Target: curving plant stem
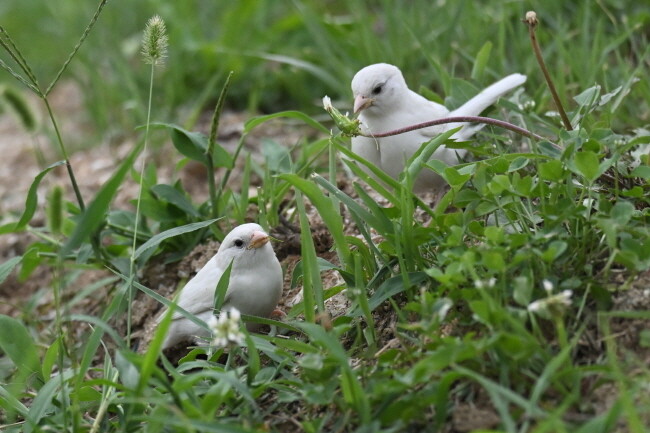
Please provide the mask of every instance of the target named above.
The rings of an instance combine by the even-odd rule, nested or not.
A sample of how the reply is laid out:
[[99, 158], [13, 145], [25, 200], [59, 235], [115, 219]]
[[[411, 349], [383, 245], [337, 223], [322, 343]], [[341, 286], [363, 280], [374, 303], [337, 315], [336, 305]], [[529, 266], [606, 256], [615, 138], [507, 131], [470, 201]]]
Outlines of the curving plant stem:
[[561, 118], [565, 128], [569, 131], [573, 129], [564, 109], [544, 61], [536, 36], [535, 32], [538, 22], [536, 14], [534, 11], [528, 11], [523, 21], [528, 27], [529, 35], [535, 56], [546, 81]]
[[[371, 138], [379, 138], [397, 135], [424, 128], [443, 124], [454, 123], [481, 123], [488, 124], [510, 130], [521, 135], [541, 141], [551, 141], [539, 135], [508, 122], [491, 118], [478, 116], [459, 116], [457, 117], [450, 117], [438, 119], [413, 125], [382, 133], [362, 134], [358, 135]], [[559, 149], [560, 147], [556, 144], [551, 142], [551, 144]]]
[[66, 166], [71, 183], [73, 189], [81, 211], [85, 211], [85, 204], [75, 177], [73, 169], [59, 130], [58, 125], [56, 121], [52, 110], [46, 95], [41, 96], [45, 105], [56, 135], [62, 155], [65, 161]]

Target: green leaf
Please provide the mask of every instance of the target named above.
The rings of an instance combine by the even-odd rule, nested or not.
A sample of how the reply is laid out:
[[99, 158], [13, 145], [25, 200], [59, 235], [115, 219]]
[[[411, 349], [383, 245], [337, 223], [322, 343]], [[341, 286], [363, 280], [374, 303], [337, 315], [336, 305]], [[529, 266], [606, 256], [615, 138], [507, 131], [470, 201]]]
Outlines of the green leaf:
[[519, 276], [514, 279], [513, 298], [518, 304], [522, 306], [526, 306], [530, 304], [532, 296], [533, 288], [528, 277], [524, 276]]
[[47, 349], [43, 358], [42, 363], [42, 376], [45, 378], [49, 378], [51, 374], [54, 365], [58, 358], [59, 352], [61, 348], [61, 341], [64, 336], [59, 336]]
[[569, 245], [565, 241], [557, 240], [551, 242], [546, 250], [542, 255], [542, 257], [546, 262], [551, 263], [564, 253]]
[[[152, 125], [165, 127], [171, 129], [171, 136], [173, 145], [182, 155], [206, 165], [208, 164], [206, 154], [208, 147], [208, 138], [203, 134], [199, 132], [191, 132], [184, 129], [177, 125], [164, 123], [156, 123]], [[215, 142], [213, 145], [213, 162], [215, 167], [234, 168], [234, 163], [232, 156], [222, 146]]]
[[227, 290], [229, 285], [233, 262], [232, 260], [220, 278], [217, 284], [214, 296], [214, 310], [220, 311], [225, 301]]
[[28, 191], [25, 205], [25, 209], [20, 219], [17, 223], [4, 225], [0, 230], [0, 234], [8, 233], [23, 230], [31, 220], [35, 212], [38, 200], [37, 195], [37, 190], [40, 183], [44, 176], [54, 168], [65, 164], [65, 161], [58, 161], [45, 168], [35, 177]]
[[187, 197], [177, 189], [170, 185], [164, 184], [160, 184], [152, 187], [151, 190], [157, 196], [182, 210], [186, 213], [194, 217], [199, 217], [200, 213], [196, 209]]
[[78, 247], [86, 240], [104, 223], [106, 214], [109, 206], [114, 196], [121, 185], [124, 178], [134, 164], [135, 159], [142, 149], [142, 145], [138, 145], [126, 158], [112, 177], [103, 185], [90, 205], [86, 208], [72, 234], [66, 243], [62, 248], [60, 253], [63, 257], [68, 254], [73, 250]]
[[492, 47], [492, 42], [488, 40], [483, 45], [480, 49], [476, 56], [472, 70], [471, 77], [473, 80], [480, 81], [484, 73], [487, 64], [490, 58]]
[[142, 255], [147, 249], [157, 247], [163, 240], [200, 229], [214, 223], [221, 218], [217, 218], [201, 222], [193, 223], [167, 230], [152, 237], [138, 248], [135, 253], [135, 257], [136, 259]]
[[[324, 222], [330, 231], [334, 240], [339, 254], [343, 263], [350, 266], [350, 251], [344, 235], [342, 219], [338, 208], [336, 208], [330, 199], [317, 187], [315, 183], [305, 180], [294, 174], [281, 174], [278, 177], [288, 182], [308, 196], [310, 200], [317, 209]], [[319, 176], [314, 175], [315, 179]]]
[[650, 180], [650, 166], [648, 166], [643, 164], [638, 166], [630, 173], [630, 176], [642, 178], [647, 181]]
[[[464, 174], [460, 174], [458, 170], [453, 167], [445, 167], [443, 176], [450, 186], [458, 188], [462, 186], [473, 176], [469, 173]], [[431, 166], [431, 164], [428, 165]]]
[[[381, 284], [369, 300], [369, 307], [371, 311], [373, 311], [382, 304], [385, 300], [410, 288], [421, 284], [428, 280], [429, 278], [427, 274], [423, 272], [413, 272], [408, 274], [408, 279], [411, 285], [410, 286], [404, 285], [404, 277], [400, 275], [388, 279]], [[355, 317], [363, 314], [360, 308], [358, 307], [348, 313], [348, 316]]]
[[558, 160], [552, 160], [547, 162], [539, 164], [538, 169], [539, 175], [541, 179], [551, 181], [558, 182], [562, 180], [563, 167], [561, 162]]
[[577, 171], [591, 183], [600, 175], [599, 164], [599, 159], [596, 153], [589, 151], [583, 151], [575, 154], [574, 161]]
[[307, 115], [299, 111], [284, 111], [268, 115], [256, 117], [247, 121], [243, 127], [246, 134], [259, 125], [268, 121], [279, 118], [291, 118], [300, 120], [307, 124], [324, 133], [329, 135], [329, 129]]
[[[8, 391], [2, 386], [0, 386], [0, 407], [17, 413], [24, 417], [26, 417], [29, 410], [24, 404], [17, 399]], [[3, 416], [5, 412], [4, 411]]]
[[16, 319], [5, 315], [0, 315], [0, 345], [0, 349], [9, 357], [20, 372], [26, 376], [30, 374], [35, 374], [38, 379], [42, 380], [41, 367], [36, 345], [30, 334], [22, 323]]
[[610, 217], [622, 226], [627, 224], [633, 216], [635, 209], [634, 205], [632, 203], [625, 201], [618, 201], [613, 207], [610, 211]]
[[509, 172], [513, 172], [521, 169], [528, 165], [529, 161], [529, 159], [525, 157], [519, 156], [512, 161], [507, 171]]
[[494, 250], [482, 251], [482, 263], [490, 270], [496, 272], [501, 272], [505, 270], [506, 266], [504, 258], [501, 252]]
[[0, 285], [7, 278], [12, 271], [22, 260], [23, 256], [16, 256], [8, 260], [1, 265], [0, 266]]
[[31, 404], [24, 428], [24, 433], [31, 433], [34, 427], [38, 425], [41, 419], [50, 411], [54, 410], [52, 401], [57, 392], [61, 384], [73, 377], [76, 372], [71, 369], [67, 369], [58, 375], [53, 377], [41, 388]]
[[195, 161], [201, 162], [202, 164], [207, 165], [207, 159], [205, 153], [207, 146], [207, 137], [203, 134], [196, 132], [187, 131], [174, 125], [165, 125], [171, 129], [171, 136], [174, 147], [183, 155]]

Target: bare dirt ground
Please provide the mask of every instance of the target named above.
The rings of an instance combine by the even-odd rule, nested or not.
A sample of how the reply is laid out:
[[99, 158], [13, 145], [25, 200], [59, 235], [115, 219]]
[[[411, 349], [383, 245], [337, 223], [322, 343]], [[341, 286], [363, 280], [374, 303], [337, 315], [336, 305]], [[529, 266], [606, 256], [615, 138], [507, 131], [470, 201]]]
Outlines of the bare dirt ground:
[[[0, 113], [0, 224], [16, 221], [23, 210], [26, 194], [34, 178], [44, 167], [61, 158], [47, 133], [27, 133], [10, 113]], [[51, 286], [54, 280], [51, 267], [38, 266], [25, 281], [20, 279], [16, 269], [0, 286], [0, 313], [21, 318], [46, 333], [54, 313]], [[117, 144], [95, 146], [75, 151], [71, 159], [83, 196], [88, 200], [114, 172], [118, 164], [133, 147], [135, 136]], [[218, 249], [217, 241], [198, 246], [180, 262], [164, 264], [163, 260], [153, 260], [144, 271], [141, 282], [165, 296], [170, 296], [182, 282], [192, 277]], [[180, 156], [168, 141], [161, 148], [140, 157], [156, 163], [159, 183], [169, 183], [179, 178], [196, 203], [207, 198], [206, 172], [200, 165], [189, 163], [179, 172], [175, 172], [175, 165]], [[274, 245], [285, 274], [285, 288], [280, 307], [286, 311], [300, 299], [301, 286], [291, 288], [291, 275], [300, 258], [300, 241], [298, 228], [291, 224], [285, 224], [272, 230], [272, 235], [285, 242]], [[61, 124], [63, 139], [88, 132], [89, 127], [83, 116], [82, 96], [72, 83], [65, 83], [52, 94], [52, 104]], [[646, 343], [649, 320], [613, 318], [611, 324], [621, 354], [631, 353], [646, 366], [650, 360], [650, 346]], [[456, 404], [447, 432], [461, 432], [492, 428], [498, 424], [498, 416], [486, 396], [472, 405], [462, 402]], [[614, 309], [622, 311], [650, 311], [650, 273], [645, 273], [633, 282], [630, 289], [614, 293]], [[288, 146], [295, 144], [307, 131], [273, 122], [260, 128], [247, 139], [245, 146], [255, 157], [260, 158], [260, 139], [270, 138]], [[72, 201], [73, 196], [64, 167], [58, 167], [46, 176], [38, 189], [39, 207], [31, 225], [37, 229], [46, 223], [43, 205], [47, 194], [55, 184], [66, 189], [66, 199]], [[134, 303], [133, 322], [135, 333], [146, 344], [148, 329], [161, 306], [157, 301], [139, 293]], [[25, 252], [38, 238], [32, 231], [0, 236], [0, 263]], [[247, 115], [240, 113], [225, 113], [221, 122], [219, 141], [228, 149], [233, 149], [241, 135]], [[311, 217], [313, 238], [320, 256], [336, 264], [336, 254], [331, 251], [332, 240], [316, 212], [307, 204]], [[79, 290], [112, 275], [106, 271], [86, 269], [70, 277], [63, 297], [70, 301]], [[380, 308], [375, 316], [382, 347], [388, 348], [400, 343], [393, 333], [396, 318], [390, 309], [386, 311]], [[87, 314], [99, 314], [105, 306], [105, 295], [112, 289], [110, 285], [101, 287], [75, 305], [72, 309]], [[613, 405], [617, 390], [598, 387], [596, 392], [586, 398], [594, 408], [594, 413], [600, 413]], [[136, 183], [130, 180], [123, 184], [114, 202], [114, 208], [128, 209], [139, 191]], [[603, 355], [604, 341], [595, 326], [586, 343], [585, 358], [593, 360]], [[350, 303], [343, 292], [329, 300], [327, 306], [332, 318], [344, 314]], [[343, 284], [340, 276], [332, 270], [323, 274], [323, 286], [328, 288]], [[39, 100], [30, 100], [32, 107], [43, 118]], [[451, 325], [441, 333], [463, 333]], [[350, 222], [346, 231], [352, 235], [358, 234]], [[229, 182], [236, 188], [239, 180], [236, 175]], [[199, 129], [207, 130], [208, 114]], [[339, 182], [342, 189], [346, 189], [346, 181], [343, 177]], [[119, 332], [124, 324], [115, 324]]]

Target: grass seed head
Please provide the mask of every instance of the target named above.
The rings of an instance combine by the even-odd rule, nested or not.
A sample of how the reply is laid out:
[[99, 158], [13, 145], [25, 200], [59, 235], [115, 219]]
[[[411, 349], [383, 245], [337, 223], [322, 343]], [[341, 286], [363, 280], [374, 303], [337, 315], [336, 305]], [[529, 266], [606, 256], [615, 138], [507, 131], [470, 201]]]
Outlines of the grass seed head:
[[166, 27], [164, 22], [160, 16], [155, 15], [149, 19], [145, 27], [142, 44], [142, 49], [141, 51], [145, 61], [145, 63], [155, 65], [162, 65], [167, 55], [168, 39], [166, 32]]

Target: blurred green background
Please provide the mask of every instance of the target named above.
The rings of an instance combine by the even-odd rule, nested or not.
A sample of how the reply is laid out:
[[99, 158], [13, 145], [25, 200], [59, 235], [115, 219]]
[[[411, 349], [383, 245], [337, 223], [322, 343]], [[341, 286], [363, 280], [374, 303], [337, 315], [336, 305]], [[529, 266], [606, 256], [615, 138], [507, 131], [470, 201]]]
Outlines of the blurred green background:
[[[507, 73], [518, 72], [528, 74], [527, 92], [535, 99], [540, 113], [554, 108], [532, 54], [526, 27], [521, 21], [527, 10], [536, 9], [541, 22], [537, 35], [561, 96], [566, 100], [598, 82], [605, 92], [625, 84], [634, 74], [647, 76], [650, 9], [649, 3], [611, 0], [573, 2], [559, 1], [447, 1], [443, 0], [375, 1], [242, 0], [234, 2], [139, 0], [111, 0], [63, 79], [73, 79], [82, 87], [88, 114], [99, 132], [115, 128], [129, 130], [144, 121], [148, 71], [139, 54], [140, 35], [148, 18], [158, 13], [168, 25], [170, 43], [167, 64], [155, 81], [155, 119], [172, 120], [191, 127], [200, 112], [211, 110], [226, 75], [231, 70], [235, 72], [227, 104], [230, 109], [269, 113], [292, 108], [317, 114], [322, 96], [328, 93], [339, 107], [350, 107], [349, 82], [356, 71], [367, 64], [384, 61], [399, 65], [413, 89], [424, 86], [443, 96], [449, 93], [449, 77], [469, 79], [476, 54], [487, 41], [493, 44], [485, 72], [473, 78], [480, 87]], [[9, 32], [45, 87], [49, 83], [78, 40], [97, 7], [99, 1], [57, 0], [3, 0], [0, 4], [0, 24]], [[648, 80], [639, 81], [620, 109], [616, 127], [633, 127], [648, 123]], [[0, 72], [0, 81], [20, 87], [5, 71]]]

